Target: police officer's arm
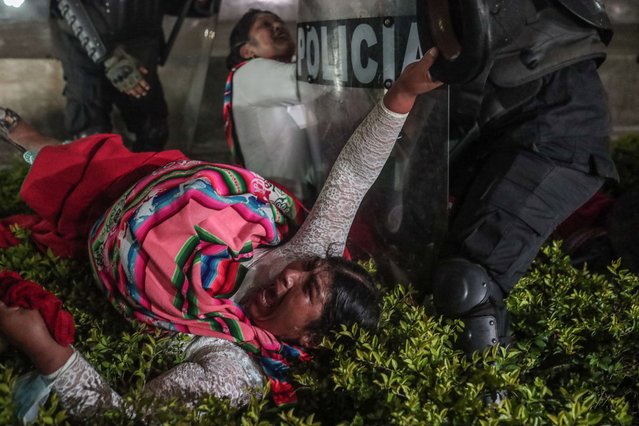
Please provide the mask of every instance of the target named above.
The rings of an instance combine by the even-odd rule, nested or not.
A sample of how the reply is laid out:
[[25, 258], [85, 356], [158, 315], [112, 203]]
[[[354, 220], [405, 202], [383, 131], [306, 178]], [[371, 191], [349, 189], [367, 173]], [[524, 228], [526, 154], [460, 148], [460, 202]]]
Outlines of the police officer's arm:
[[122, 46], [118, 46], [104, 63], [107, 77], [118, 90], [131, 96], [138, 97], [146, 95], [150, 89], [149, 83], [144, 79], [143, 75], [149, 72], [141, 65], [137, 59], [127, 53]]
[[63, 18], [67, 23], [89, 57], [96, 64], [104, 64], [107, 77], [118, 90], [132, 96], [138, 97], [146, 95], [150, 89], [148, 82], [143, 77], [148, 71], [133, 57], [125, 52], [122, 47], [118, 47], [109, 53], [84, 6], [80, 0], [57, 0], [58, 7]]

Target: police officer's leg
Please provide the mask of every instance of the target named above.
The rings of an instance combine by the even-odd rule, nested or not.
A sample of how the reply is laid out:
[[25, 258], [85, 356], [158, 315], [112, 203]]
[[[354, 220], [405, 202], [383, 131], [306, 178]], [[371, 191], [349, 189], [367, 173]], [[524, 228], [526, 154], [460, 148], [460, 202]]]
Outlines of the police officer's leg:
[[133, 145], [133, 151], [161, 151], [168, 140], [168, 108], [165, 100], [164, 93], [157, 71], [157, 61], [159, 53], [160, 40], [143, 39], [126, 42], [126, 50], [140, 61], [149, 72], [144, 76], [151, 88], [145, 96], [137, 98], [122, 94], [118, 94], [116, 101], [128, 130], [135, 134], [136, 139]]
[[459, 343], [467, 353], [492, 345], [506, 337], [507, 321], [503, 300], [526, 270], [538, 252], [540, 247], [556, 227], [595, 193], [603, 183], [603, 179], [558, 164], [536, 153], [523, 149], [499, 152], [490, 156], [480, 170], [451, 225], [442, 253], [444, 259], [434, 271], [433, 294], [436, 308], [445, 316], [463, 319], [466, 327]]
[[146, 79], [152, 87], [147, 95], [140, 98], [136, 98], [120, 93], [116, 95], [116, 103], [128, 130], [135, 134], [135, 139], [132, 149], [135, 152], [148, 151], [161, 151], [168, 139], [168, 125], [167, 121], [168, 113], [168, 108], [165, 101], [162, 88], [156, 73], [154, 77]]
[[435, 269], [435, 273], [433, 277], [433, 296], [438, 313], [450, 318], [461, 318], [464, 322], [464, 329], [456, 345], [468, 354], [499, 342], [503, 343], [506, 337], [508, 324], [503, 298], [503, 293], [483, 267], [462, 257], [450, 257], [439, 262]]
[[62, 63], [65, 83], [64, 94], [66, 102], [65, 109], [65, 127], [71, 138], [75, 139], [95, 133], [107, 133], [112, 131], [111, 117], [112, 101], [103, 66], [94, 64], [89, 58], [80, 45], [78, 40], [71, 35], [58, 28], [55, 20], [52, 24], [52, 32], [57, 55]]

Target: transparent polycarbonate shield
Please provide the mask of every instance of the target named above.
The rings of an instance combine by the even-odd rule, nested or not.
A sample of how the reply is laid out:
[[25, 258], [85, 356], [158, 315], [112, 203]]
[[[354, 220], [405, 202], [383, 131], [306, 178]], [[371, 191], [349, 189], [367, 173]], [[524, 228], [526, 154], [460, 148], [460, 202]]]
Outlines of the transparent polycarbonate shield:
[[[298, 46], [297, 71], [300, 94], [307, 111], [307, 128], [319, 183], [323, 181], [344, 144], [357, 126], [393, 83], [406, 65], [418, 59], [431, 46], [421, 46], [416, 22], [414, 1], [398, 0], [358, 0], [347, 2], [328, 2], [320, 0], [306, 0], [299, 3], [297, 35]], [[352, 229], [349, 246], [357, 254], [372, 255], [386, 277], [405, 282], [409, 280], [418, 286], [430, 267], [446, 226], [448, 151], [448, 93], [445, 87], [420, 97], [410, 115], [392, 155], [378, 180], [364, 200]]]
[[[160, 77], [163, 85], [167, 100], [170, 100], [170, 120], [171, 141], [179, 141], [179, 145], [171, 142], [167, 148], [178, 148], [186, 152], [190, 152], [200, 117], [202, 104], [206, 94], [204, 89], [210, 61], [211, 53], [217, 30], [218, 14], [212, 16], [199, 18], [187, 18], [183, 21], [166, 62], [159, 70]], [[175, 25], [177, 17], [165, 16], [164, 23], [164, 31], [168, 38]]]

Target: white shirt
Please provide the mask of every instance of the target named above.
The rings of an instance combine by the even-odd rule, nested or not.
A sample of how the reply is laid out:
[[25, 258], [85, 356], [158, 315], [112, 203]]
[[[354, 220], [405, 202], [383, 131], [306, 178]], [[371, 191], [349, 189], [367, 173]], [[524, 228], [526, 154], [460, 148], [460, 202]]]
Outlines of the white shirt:
[[305, 130], [306, 125], [304, 108], [299, 99], [296, 77], [296, 67], [294, 63], [285, 63], [269, 59], [257, 58], [251, 60], [238, 69], [233, 76], [232, 97], [232, 110], [234, 125], [246, 167], [268, 179], [281, 184], [290, 190], [299, 198], [304, 199], [310, 195], [308, 185], [313, 183], [314, 174], [308, 141]]

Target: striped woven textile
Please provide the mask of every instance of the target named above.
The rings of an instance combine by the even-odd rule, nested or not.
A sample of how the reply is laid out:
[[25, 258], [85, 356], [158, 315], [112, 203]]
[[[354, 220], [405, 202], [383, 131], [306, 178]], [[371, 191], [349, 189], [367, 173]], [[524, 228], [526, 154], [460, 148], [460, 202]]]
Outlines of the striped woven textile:
[[288, 403], [294, 399], [294, 394], [284, 375], [289, 358], [306, 358], [305, 354], [298, 349], [284, 344], [267, 331], [253, 326], [238, 305], [227, 299], [237, 290], [246, 270], [241, 264], [252, 257], [255, 248], [265, 245], [272, 246], [280, 243], [292, 224], [298, 224], [300, 212], [291, 197], [260, 176], [239, 167], [186, 160], [168, 164], [139, 181], [114, 203], [92, 228], [89, 240], [91, 264], [110, 301], [129, 318], [172, 331], [223, 338], [234, 341], [261, 360], [271, 381], [276, 403]]
[[238, 64], [229, 72], [225, 85], [223, 103], [223, 115], [225, 134], [232, 161], [236, 164], [243, 165], [244, 162], [243, 157], [235, 132], [233, 121], [232, 107], [233, 77], [236, 71], [249, 61], [245, 61]]

